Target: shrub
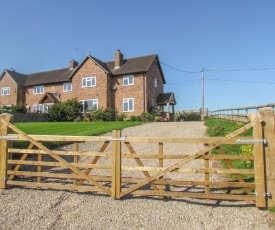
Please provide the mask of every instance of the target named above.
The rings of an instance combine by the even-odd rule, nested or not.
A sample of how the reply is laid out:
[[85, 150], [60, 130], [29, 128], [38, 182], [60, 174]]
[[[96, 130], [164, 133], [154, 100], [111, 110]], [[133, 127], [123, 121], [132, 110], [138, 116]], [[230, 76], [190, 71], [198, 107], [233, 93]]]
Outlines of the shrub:
[[160, 108], [156, 107], [151, 107], [149, 111], [151, 115], [155, 116], [153, 117], [157, 116], [161, 116], [162, 110]]
[[12, 105], [11, 107], [11, 111], [14, 112], [25, 113], [26, 112], [26, 108], [24, 104], [22, 103], [17, 104], [19, 105]]
[[201, 120], [201, 116], [199, 112], [192, 111], [190, 112], [184, 112], [183, 115], [183, 119], [186, 121], [199, 121]]
[[116, 116], [116, 121], [123, 121], [124, 119], [125, 117], [126, 119], [126, 115], [124, 114], [120, 114]]
[[78, 100], [74, 98], [66, 101], [53, 104], [48, 110], [48, 113], [49, 121], [72, 121], [76, 119], [79, 115], [79, 111], [82, 105], [81, 104], [81, 103], [77, 101]]
[[184, 121], [184, 116], [182, 112], [178, 111], [176, 111], [175, 116], [176, 121]]
[[90, 121], [113, 121], [114, 119], [114, 113], [112, 109], [112, 108], [109, 107], [105, 109], [101, 108], [97, 110], [95, 110], [93, 109], [85, 113], [85, 120]]
[[214, 130], [214, 135], [217, 136], [224, 136], [226, 134], [226, 130], [225, 126], [221, 125], [217, 125], [215, 126], [213, 132]]
[[141, 121], [154, 121], [154, 116], [148, 112], [144, 112], [140, 115]]

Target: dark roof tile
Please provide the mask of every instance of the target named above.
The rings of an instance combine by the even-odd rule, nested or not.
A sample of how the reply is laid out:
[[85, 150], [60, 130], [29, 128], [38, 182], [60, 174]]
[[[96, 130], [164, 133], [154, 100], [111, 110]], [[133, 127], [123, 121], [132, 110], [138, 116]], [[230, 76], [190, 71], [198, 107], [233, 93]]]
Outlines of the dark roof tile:
[[7, 72], [15, 82], [19, 85], [24, 85], [26, 81], [28, 76], [14, 71], [9, 70], [5, 70], [5, 72]]

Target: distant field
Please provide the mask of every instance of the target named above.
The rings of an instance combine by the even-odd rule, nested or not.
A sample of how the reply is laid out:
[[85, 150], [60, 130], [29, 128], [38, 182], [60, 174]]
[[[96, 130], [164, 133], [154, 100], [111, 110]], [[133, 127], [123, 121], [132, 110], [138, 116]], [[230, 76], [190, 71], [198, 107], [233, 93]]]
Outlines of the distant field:
[[35, 135], [60, 135], [83, 136], [94, 136], [109, 132], [113, 130], [121, 130], [127, 127], [135, 126], [146, 123], [144, 122], [132, 122], [127, 122], [33, 122], [15, 123], [14, 125], [25, 133]]

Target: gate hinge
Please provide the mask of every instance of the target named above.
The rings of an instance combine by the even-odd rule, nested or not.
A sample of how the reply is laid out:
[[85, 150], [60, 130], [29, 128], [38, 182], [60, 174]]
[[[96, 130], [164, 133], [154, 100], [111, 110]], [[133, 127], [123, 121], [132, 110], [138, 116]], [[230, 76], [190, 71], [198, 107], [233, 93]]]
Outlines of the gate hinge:
[[249, 144], [258, 143], [262, 143], [267, 144], [267, 140], [265, 139], [257, 139], [243, 140], [239, 139], [235, 141], [238, 143]]
[[1, 136], [0, 134], [0, 139], [4, 139], [11, 140], [19, 139], [19, 137], [17, 136]]
[[128, 137], [122, 137], [120, 138], [109, 138], [106, 140], [111, 141], [126, 141], [126, 138]]
[[266, 194], [264, 191], [263, 196], [267, 197], [271, 197], [271, 193], [270, 192], [266, 192]]

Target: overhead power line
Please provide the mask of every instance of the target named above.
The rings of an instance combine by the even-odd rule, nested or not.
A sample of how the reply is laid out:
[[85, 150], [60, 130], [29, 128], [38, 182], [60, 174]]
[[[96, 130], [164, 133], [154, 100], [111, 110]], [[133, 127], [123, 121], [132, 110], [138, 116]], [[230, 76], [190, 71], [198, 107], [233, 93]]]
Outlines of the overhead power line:
[[221, 81], [232, 82], [245, 83], [264, 84], [275, 84], [275, 82], [266, 82], [252, 81], [248, 81], [232, 80], [226, 79], [210, 78], [205, 78], [206, 80]]
[[[253, 68], [237, 69], [204, 69], [204, 72], [230, 72], [247, 71], [262, 71], [275, 70], [275, 67], [270, 67], [266, 68]], [[185, 70], [173, 67], [172, 66], [162, 62], [159, 62], [162, 64], [174, 70], [181, 72], [193, 74], [196, 73], [201, 73], [202, 71], [203, 70], [193, 71]]]

